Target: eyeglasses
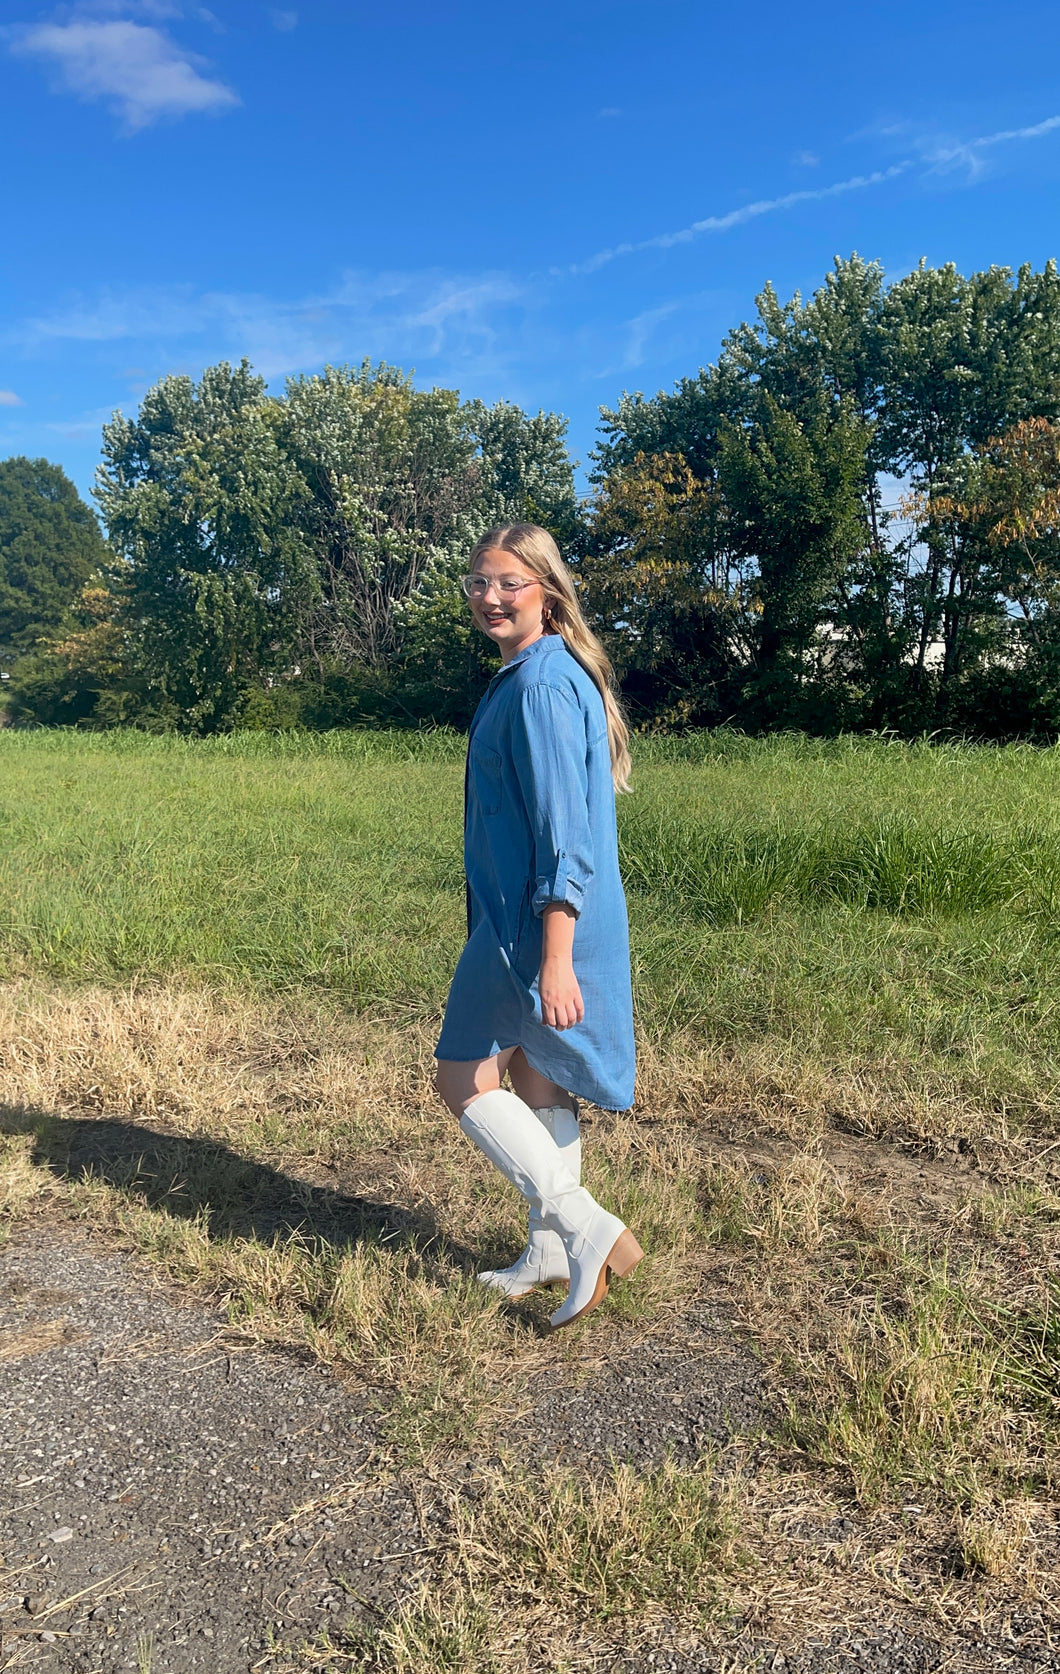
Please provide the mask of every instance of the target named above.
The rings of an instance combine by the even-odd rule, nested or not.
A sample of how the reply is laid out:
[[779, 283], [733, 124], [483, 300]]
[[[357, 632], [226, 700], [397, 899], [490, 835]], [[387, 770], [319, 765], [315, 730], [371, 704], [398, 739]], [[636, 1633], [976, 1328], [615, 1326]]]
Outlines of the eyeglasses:
[[524, 581], [513, 577], [489, 578], [478, 573], [462, 576], [459, 583], [462, 591], [467, 598], [474, 600], [481, 600], [485, 598], [491, 586], [496, 588], [498, 595], [504, 599], [513, 600], [527, 587], [539, 584], [535, 581]]

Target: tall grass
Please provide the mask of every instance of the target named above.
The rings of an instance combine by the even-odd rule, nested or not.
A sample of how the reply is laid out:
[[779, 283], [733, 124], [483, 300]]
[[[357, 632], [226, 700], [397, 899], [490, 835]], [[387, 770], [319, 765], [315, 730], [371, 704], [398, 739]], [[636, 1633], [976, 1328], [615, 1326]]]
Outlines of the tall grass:
[[[998, 1101], [1037, 1102], [1055, 1085], [1060, 1012], [1056, 921], [1060, 882], [1060, 795], [1056, 751], [710, 735], [686, 740], [637, 740], [633, 796], [620, 799], [620, 839], [630, 898], [638, 1019], [643, 1039], [663, 1042], [679, 1029], [716, 1044], [774, 1043], [779, 1061], [795, 1042], [825, 1062], [854, 1056], [946, 1064]], [[107, 981], [165, 980], [330, 996], [355, 1009], [398, 1017], [437, 1017], [463, 936], [461, 829], [463, 740], [440, 731], [233, 735], [200, 741], [129, 734], [0, 733], [0, 957], [11, 971]]]
[[64, 728], [7, 730], [3, 734], [4, 751], [13, 757], [22, 752], [34, 757], [44, 755], [67, 757], [88, 752], [111, 757], [215, 758], [239, 760], [327, 758], [356, 761], [391, 760], [463, 760], [467, 737], [451, 728], [439, 726], [414, 729], [338, 729], [321, 732], [298, 730], [252, 730], [218, 734], [201, 738], [172, 733], [149, 734], [132, 728], [90, 733]]
[[679, 812], [664, 812], [651, 805], [626, 815], [623, 826], [623, 863], [628, 887], [650, 894], [665, 893], [713, 924], [740, 924], [779, 906], [812, 907], [832, 902], [900, 916], [950, 916], [1002, 908], [1038, 915], [1055, 915], [1060, 883], [1060, 835], [1027, 828], [1001, 836], [962, 827], [942, 828], [891, 814], [849, 828], [819, 817], [800, 826], [744, 819], [698, 828]]

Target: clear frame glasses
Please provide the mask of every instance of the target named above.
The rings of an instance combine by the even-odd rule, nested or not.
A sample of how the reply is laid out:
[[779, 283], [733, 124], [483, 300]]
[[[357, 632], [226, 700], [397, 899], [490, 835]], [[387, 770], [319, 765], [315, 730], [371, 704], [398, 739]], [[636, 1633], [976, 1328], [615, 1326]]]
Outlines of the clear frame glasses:
[[459, 583], [462, 593], [470, 600], [480, 601], [485, 598], [491, 586], [495, 588], [501, 599], [514, 600], [527, 587], [539, 584], [534, 581], [525, 581], [514, 577], [488, 578], [476, 573], [462, 576]]

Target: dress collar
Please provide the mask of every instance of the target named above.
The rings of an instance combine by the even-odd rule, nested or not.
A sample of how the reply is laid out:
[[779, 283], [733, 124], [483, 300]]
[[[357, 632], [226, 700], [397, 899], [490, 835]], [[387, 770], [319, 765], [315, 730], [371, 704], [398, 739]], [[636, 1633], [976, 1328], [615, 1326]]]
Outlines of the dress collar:
[[560, 648], [565, 648], [565, 641], [560, 633], [549, 634], [545, 633], [526, 647], [501, 668], [493, 678], [491, 685], [527, 659], [541, 654], [545, 654]]

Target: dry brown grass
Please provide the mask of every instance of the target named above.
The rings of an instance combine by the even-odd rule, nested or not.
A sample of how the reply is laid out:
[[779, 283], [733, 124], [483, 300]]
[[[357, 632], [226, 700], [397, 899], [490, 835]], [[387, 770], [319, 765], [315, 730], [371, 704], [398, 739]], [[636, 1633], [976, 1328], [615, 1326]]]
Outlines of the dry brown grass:
[[740, 1491], [738, 1479], [716, 1480], [712, 1460], [706, 1458], [692, 1470], [668, 1466], [642, 1477], [626, 1466], [594, 1481], [562, 1468], [536, 1477], [516, 1468], [489, 1472], [474, 1502], [455, 1495], [451, 1503], [453, 1534], [447, 1577], [440, 1588], [425, 1591], [376, 1632], [342, 1645], [315, 1646], [318, 1662], [304, 1661], [298, 1667], [339, 1667], [344, 1653], [354, 1667], [408, 1674], [426, 1669], [467, 1674], [483, 1668], [511, 1674], [610, 1666], [614, 1655], [632, 1647], [660, 1620], [679, 1620], [700, 1630], [726, 1611], [726, 1577], [741, 1560], [737, 1526]]
[[[778, 1641], [876, 1609], [910, 1610], [924, 1631], [945, 1639], [1027, 1597], [1044, 1619], [1057, 1619], [1060, 1595], [1052, 1538], [1060, 1355], [1056, 1286], [1060, 1224], [1051, 1153], [1010, 1132], [1003, 1112], [963, 1102], [960, 1087], [888, 1081], [886, 1065], [819, 1068], [714, 1053], [679, 1041], [643, 1053], [640, 1105], [632, 1117], [589, 1113], [586, 1173], [640, 1231], [653, 1259], [581, 1332], [542, 1337], [547, 1298], [507, 1309], [473, 1283], [475, 1261], [514, 1253], [522, 1237], [522, 1206], [464, 1141], [429, 1089], [431, 1031], [326, 1010], [164, 988], [103, 990], [8, 984], [0, 993], [0, 1213], [69, 1213], [124, 1240], [172, 1278], [222, 1299], [245, 1340], [294, 1344], [379, 1394], [389, 1427], [390, 1465], [424, 1466], [443, 1484], [448, 1453], [481, 1447], [546, 1369], [568, 1367], [631, 1320], [642, 1330], [678, 1330], [686, 1302], [706, 1285], [767, 1360], [783, 1434], [724, 1459], [719, 1476], [700, 1466], [654, 1476], [552, 1472], [537, 1482], [507, 1463], [473, 1504], [454, 1498], [452, 1543], [443, 1582], [375, 1630], [272, 1652], [264, 1670], [373, 1669], [398, 1674], [587, 1670], [630, 1644], [672, 1646], [726, 1634], [726, 1610]], [[974, 1132], [974, 1145], [951, 1160], [941, 1136]], [[100, 1138], [95, 1173], [84, 1176], [85, 1132]], [[974, 1172], [975, 1155], [992, 1159], [994, 1175]]]
[[958, 1513], [957, 1526], [962, 1559], [969, 1572], [978, 1571], [991, 1578], [1009, 1575], [1025, 1555], [1032, 1532], [1032, 1520], [1027, 1505], [1020, 1503], [1005, 1503], [999, 1506], [986, 1507], [969, 1514]]
[[787, 1415], [784, 1432], [806, 1458], [842, 1470], [863, 1506], [883, 1505], [901, 1495], [949, 1506], [992, 1505], [1000, 1495], [1054, 1493], [1060, 1481], [1060, 1291], [1057, 1260], [1060, 1241], [1060, 1203], [1042, 1188], [943, 1196], [906, 1202], [901, 1173], [881, 1192], [876, 1171], [864, 1182], [812, 1151], [792, 1153], [773, 1165], [725, 1156], [705, 1169], [709, 1232], [745, 1326], [773, 1362], [775, 1398]]
[[[594, 1483], [560, 1470], [553, 1480], [527, 1480], [525, 1473], [496, 1471], [471, 1507], [453, 1497], [453, 1537], [439, 1576], [386, 1620], [337, 1629], [308, 1643], [277, 1644], [261, 1666], [262, 1674], [307, 1674], [341, 1669], [396, 1674], [590, 1674], [643, 1664], [649, 1650], [661, 1666], [710, 1646], [717, 1666], [734, 1674], [776, 1664], [775, 1649], [887, 1623], [935, 1647], [940, 1665], [958, 1674], [983, 1666], [976, 1653], [986, 1629], [1005, 1632], [1014, 1613], [1022, 1617], [1022, 1647], [1047, 1655], [1048, 1633], [1058, 1623], [1053, 1508], [1045, 1503], [1000, 1504], [971, 1518], [927, 1512], [913, 1505], [851, 1519], [851, 1505], [815, 1478], [789, 1470], [759, 1452], [723, 1461], [731, 1474], [719, 1482], [707, 1469], [656, 1473], [639, 1481], [626, 1471]], [[1026, 1627], [1036, 1613], [1044, 1626], [1031, 1642]]]
[[[42, 1191], [61, 1192], [67, 1210], [118, 1233], [181, 1282], [196, 1284], [226, 1303], [234, 1326], [252, 1340], [293, 1343], [389, 1397], [391, 1430], [417, 1457], [437, 1446], [468, 1445], [499, 1398], [507, 1409], [534, 1368], [577, 1355], [578, 1332], [546, 1344], [540, 1332], [550, 1304], [541, 1296], [512, 1311], [473, 1281], [476, 1253], [506, 1257], [522, 1240], [522, 1204], [467, 1143], [430, 1089], [430, 1034], [341, 1015], [163, 989], [66, 991], [12, 986], [0, 992], [0, 1101], [8, 1107], [1, 1186], [12, 1212]], [[608, 1306], [615, 1317], [642, 1318], [679, 1307], [697, 1284], [695, 1175], [679, 1135], [599, 1116], [586, 1145], [589, 1174], [637, 1227], [654, 1256]], [[97, 1120], [102, 1159], [85, 1165], [77, 1149], [85, 1117]]]
[[507, 1592], [521, 1613], [552, 1612], [571, 1618], [601, 1623], [635, 1616], [649, 1606], [703, 1617], [717, 1611], [722, 1592], [718, 1579], [740, 1563], [739, 1523], [743, 1497], [738, 1475], [720, 1476], [709, 1453], [688, 1469], [668, 1463], [659, 1470], [641, 1474], [628, 1465], [619, 1465], [601, 1478], [588, 1478], [573, 1469], [557, 1467], [544, 1474], [513, 1468], [491, 1474], [480, 1499], [455, 1502], [457, 1544], [462, 1562], [481, 1590], [495, 1596]]
[[1029, 1081], [1016, 1092], [995, 1090], [983, 1066], [970, 1056], [945, 1061], [936, 1056], [904, 1053], [829, 1057], [815, 1041], [751, 1035], [737, 1047], [708, 1040], [694, 1030], [675, 1030], [660, 1038], [647, 1031], [638, 1048], [638, 1110], [650, 1118], [704, 1125], [750, 1144], [757, 1137], [783, 1138], [802, 1148], [818, 1144], [837, 1132], [871, 1140], [889, 1140], [922, 1154], [946, 1158], [967, 1153], [1004, 1172], [1017, 1173], [1022, 1166], [1060, 1182], [1060, 1145], [1055, 1144], [1056, 1087], [1051, 1083]]
[[33, 1325], [23, 1330], [0, 1335], [0, 1362], [12, 1362], [26, 1359], [66, 1342], [77, 1341], [76, 1337], [66, 1320], [57, 1320]]
[[49, 1177], [32, 1163], [32, 1138], [27, 1134], [15, 1134], [0, 1133], [0, 1248], [12, 1220], [49, 1188]]

